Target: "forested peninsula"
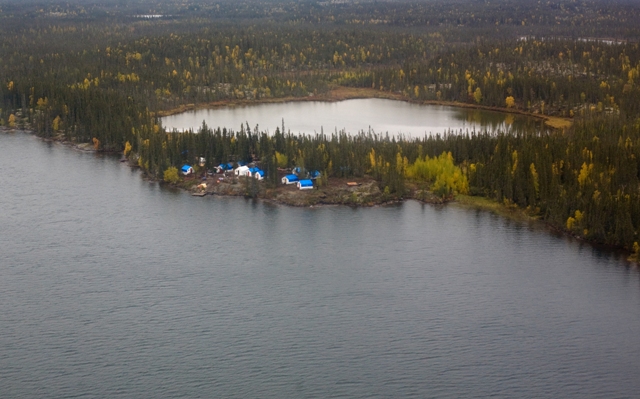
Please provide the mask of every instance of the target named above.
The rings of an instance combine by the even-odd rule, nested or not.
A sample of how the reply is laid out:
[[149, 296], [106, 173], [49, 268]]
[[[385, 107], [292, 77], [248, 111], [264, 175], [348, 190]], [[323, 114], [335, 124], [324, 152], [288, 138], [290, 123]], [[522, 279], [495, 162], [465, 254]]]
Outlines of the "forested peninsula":
[[[187, 162], [203, 173], [227, 162], [257, 162], [267, 174], [259, 184], [265, 192], [278, 186], [278, 170], [294, 168], [322, 173], [316, 184], [329, 187], [333, 180], [372, 179], [385, 202], [404, 198], [410, 191], [414, 197], [449, 199], [458, 194], [479, 195], [522, 210], [564, 231], [595, 242], [639, 252], [640, 206], [640, 5], [623, 1], [536, 1], [530, 0], [454, 1], [241, 1], [114, 1], [0, 0], [0, 127], [31, 129], [40, 137], [79, 144], [90, 143], [97, 151], [122, 152], [151, 178], [175, 181], [174, 170]], [[556, 129], [531, 133], [453, 132], [413, 139], [366, 132], [339, 132], [310, 135], [292, 133], [283, 128], [271, 133], [249, 125], [240, 129], [201, 127], [198, 131], [166, 132], [159, 116], [180, 110], [232, 103], [330, 98], [338, 89], [353, 96], [380, 96], [421, 103], [450, 103], [502, 109], [547, 118]]]

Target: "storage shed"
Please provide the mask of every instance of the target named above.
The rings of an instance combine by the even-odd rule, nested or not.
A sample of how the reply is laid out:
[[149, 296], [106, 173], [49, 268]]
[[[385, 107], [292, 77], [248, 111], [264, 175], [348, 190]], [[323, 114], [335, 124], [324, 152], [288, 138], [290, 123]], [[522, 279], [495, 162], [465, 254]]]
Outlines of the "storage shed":
[[191, 174], [194, 173], [194, 170], [190, 165], [186, 164], [181, 167], [181, 173], [186, 176]]
[[230, 163], [223, 163], [216, 167], [217, 174], [218, 173], [222, 173], [231, 170], [233, 170], [233, 165]]
[[301, 180], [297, 183], [297, 187], [301, 190], [309, 189], [313, 189], [313, 181], [309, 179], [304, 179], [306, 180]]
[[284, 176], [281, 180], [283, 184], [290, 185], [288, 184], [293, 184], [299, 181], [298, 176], [297, 176], [293, 174], [289, 174], [289, 175]]

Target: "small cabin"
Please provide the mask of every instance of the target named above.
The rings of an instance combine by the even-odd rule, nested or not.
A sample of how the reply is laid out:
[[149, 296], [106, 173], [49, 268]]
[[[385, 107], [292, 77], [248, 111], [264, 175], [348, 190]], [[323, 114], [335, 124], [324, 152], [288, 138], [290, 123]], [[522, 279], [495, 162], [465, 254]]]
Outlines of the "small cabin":
[[313, 181], [309, 179], [304, 179], [306, 180], [301, 180], [297, 183], [297, 187], [301, 190], [309, 189], [313, 189]]
[[[262, 172], [262, 170], [260, 168], [256, 167], [250, 167], [248, 171], [247, 176], [258, 178], [256, 175], [260, 172]], [[264, 177], [264, 173], [263, 171], [262, 177]], [[262, 180], [260, 177], [259, 180]]]
[[253, 175], [253, 177], [259, 180], [263, 180], [265, 176], [265, 172], [262, 170], [257, 170]]
[[245, 166], [240, 166], [234, 170], [234, 174], [237, 176], [246, 176], [249, 170], [249, 167]]
[[283, 184], [289, 185], [290, 184], [294, 184], [299, 181], [299, 180], [297, 176], [293, 174], [289, 174], [289, 175], [284, 176], [281, 180]]
[[230, 163], [223, 163], [216, 167], [217, 174], [218, 173], [222, 173], [228, 171], [233, 170], [233, 165]]
[[186, 176], [187, 176], [194, 173], [194, 169], [189, 165], [186, 164], [181, 167], [181, 173]]
[[320, 177], [321, 175], [322, 174], [318, 171], [316, 170], [309, 172], [309, 178], [313, 180], [314, 180]]

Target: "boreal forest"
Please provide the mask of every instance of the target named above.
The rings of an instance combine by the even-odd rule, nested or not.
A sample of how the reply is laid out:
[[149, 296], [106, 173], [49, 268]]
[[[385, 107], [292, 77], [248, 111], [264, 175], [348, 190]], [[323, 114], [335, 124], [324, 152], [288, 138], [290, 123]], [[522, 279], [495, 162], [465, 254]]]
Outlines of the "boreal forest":
[[[427, 187], [433, 194], [445, 199], [460, 194], [486, 197], [511, 207], [518, 207], [552, 225], [593, 242], [639, 251], [640, 201], [640, 3], [627, 1], [581, 0], [486, 0], [380, 1], [190, 0], [16, 1], [0, 0], [0, 124], [6, 129], [30, 129], [43, 138], [91, 144], [99, 151], [122, 152], [153, 178], [162, 179], [174, 168], [203, 156], [206, 170], [226, 162], [257, 161], [266, 172], [265, 187], [278, 185], [278, 168], [300, 167], [323, 172], [319, 186], [334, 178], [371, 177], [388, 198], [402, 198], [417, 187]], [[453, 132], [410, 138], [363, 132], [293, 134], [284, 128], [269, 132], [251, 127], [202, 128], [182, 133], [167, 132], [159, 120], [163, 114], [215, 104], [321, 98], [337, 88], [359, 90], [418, 103], [466, 105], [529, 114], [545, 119], [556, 128], [529, 133], [499, 132]]]

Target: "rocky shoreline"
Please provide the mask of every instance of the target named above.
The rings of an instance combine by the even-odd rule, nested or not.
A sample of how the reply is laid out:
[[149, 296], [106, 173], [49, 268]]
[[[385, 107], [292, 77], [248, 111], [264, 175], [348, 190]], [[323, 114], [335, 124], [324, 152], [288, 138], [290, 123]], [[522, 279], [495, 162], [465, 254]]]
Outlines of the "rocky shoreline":
[[181, 188], [199, 196], [211, 195], [253, 198], [265, 200], [279, 204], [298, 207], [306, 207], [326, 205], [340, 205], [366, 207], [385, 205], [404, 201], [410, 199], [418, 200], [425, 203], [442, 204], [453, 200], [453, 198], [441, 198], [426, 190], [422, 190], [410, 184], [404, 196], [400, 197], [392, 194], [387, 194], [379, 188], [378, 182], [368, 177], [358, 178], [331, 178], [326, 185], [309, 190], [300, 190], [294, 185], [279, 185], [273, 188], [269, 188], [262, 182], [256, 181], [252, 178], [216, 174], [198, 179], [194, 177], [185, 179], [173, 186]]
[[[419, 188], [413, 184], [407, 184], [407, 190], [404, 196], [400, 197], [393, 194], [385, 194], [379, 187], [377, 182], [370, 177], [354, 178], [330, 178], [324, 186], [316, 187], [312, 190], [300, 190], [294, 185], [279, 185], [274, 188], [267, 187], [265, 183], [252, 178], [236, 177], [229, 173], [208, 175], [204, 178], [195, 176], [183, 177], [177, 184], [170, 184], [162, 181], [156, 177], [148, 175], [143, 171], [145, 179], [155, 181], [194, 193], [202, 195], [211, 195], [256, 198], [287, 206], [305, 207], [325, 205], [340, 205], [369, 207], [397, 203], [405, 200], [412, 199], [431, 204], [441, 204], [449, 202], [454, 198], [441, 198], [424, 189]], [[79, 151], [88, 152], [98, 152], [91, 143], [76, 143], [65, 141], [62, 136], [47, 138], [42, 138], [43, 141], [56, 142]], [[27, 128], [12, 128], [0, 127], [0, 132], [6, 133], [15, 132], [34, 133]], [[120, 160], [127, 163], [130, 167], [139, 168], [139, 166], [123, 156]], [[350, 187], [346, 182], [352, 182], [357, 184]], [[206, 187], [200, 186], [204, 183]]]

